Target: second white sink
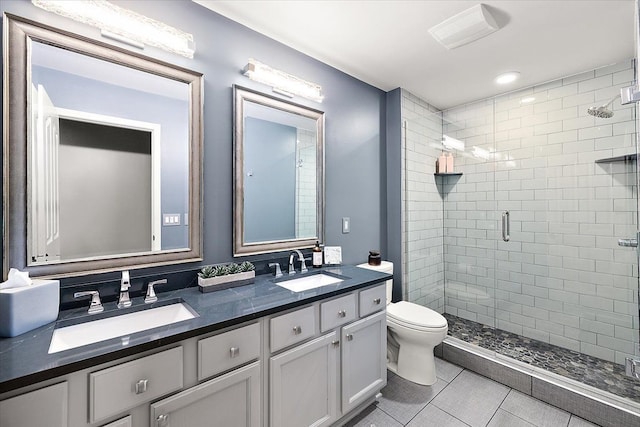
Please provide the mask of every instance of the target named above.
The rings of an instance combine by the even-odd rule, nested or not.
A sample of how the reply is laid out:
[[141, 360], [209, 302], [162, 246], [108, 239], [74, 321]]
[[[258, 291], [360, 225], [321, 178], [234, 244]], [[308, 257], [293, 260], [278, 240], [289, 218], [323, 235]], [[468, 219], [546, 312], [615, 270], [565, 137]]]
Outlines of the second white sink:
[[320, 273], [287, 280], [276, 282], [276, 285], [283, 287], [294, 292], [300, 292], [324, 286], [335, 284], [343, 281], [343, 279], [329, 275]]
[[138, 332], [198, 317], [185, 303], [179, 302], [167, 305], [115, 316], [103, 318], [60, 328], [54, 330], [48, 353], [54, 353]]

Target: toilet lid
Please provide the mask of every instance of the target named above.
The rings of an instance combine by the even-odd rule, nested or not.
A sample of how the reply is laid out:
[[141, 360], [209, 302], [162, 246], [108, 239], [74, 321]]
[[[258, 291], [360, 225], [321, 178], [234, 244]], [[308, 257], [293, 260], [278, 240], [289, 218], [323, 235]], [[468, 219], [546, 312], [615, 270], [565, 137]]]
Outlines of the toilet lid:
[[391, 318], [404, 323], [420, 328], [439, 328], [447, 326], [447, 321], [442, 315], [428, 308], [406, 301], [399, 301], [401, 302], [387, 305], [387, 315]]

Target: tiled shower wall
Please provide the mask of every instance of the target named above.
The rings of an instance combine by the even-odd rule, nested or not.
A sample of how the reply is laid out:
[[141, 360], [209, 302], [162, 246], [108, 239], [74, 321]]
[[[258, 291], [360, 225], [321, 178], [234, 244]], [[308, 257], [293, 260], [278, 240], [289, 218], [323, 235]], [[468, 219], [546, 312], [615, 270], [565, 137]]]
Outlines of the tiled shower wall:
[[[625, 357], [634, 353], [638, 343], [637, 261], [634, 249], [618, 247], [617, 239], [634, 237], [636, 228], [636, 193], [635, 162], [601, 160], [635, 152], [635, 109], [633, 105], [622, 106], [617, 99], [611, 107], [616, 114], [610, 119], [595, 118], [585, 113], [589, 107], [605, 104], [634, 81], [633, 62], [628, 61], [487, 100], [450, 109], [442, 113], [443, 133], [465, 143], [464, 150], [455, 151], [455, 165], [462, 177], [445, 177], [440, 187], [433, 186], [433, 161], [440, 150], [426, 143], [425, 162], [420, 166], [407, 164], [407, 206], [416, 208], [407, 210], [407, 273], [410, 300], [418, 301], [443, 278], [441, 273], [429, 277], [426, 267], [438, 270], [431, 255], [437, 253], [437, 238], [421, 244], [413, 219], [434, 218], [433, 227], [439, 220], [431, 203], [444, 205], [443, 225], [445, 301], [444, 312], [622, 364]], [[430, 122], [440, 117], [424, 107], [423, 119], [413, 118], [414, 111], [405, 111], [409, 128], [423, 121]], [[501, 214], [509, 210], [511, 239], [506, 243], [501, 237]], [[426, 187], [410, 181], [414, 170], [424, 170]], [[407, 157], [421, 160], [411, 150], [411, 132], [407, 132]], [[408, 105], [421, 104], [408, 95], [402, 99]], [[416, 247], [430, 255], [419, 257], [411, 253]], [[412, 271], [425, 272], [426, 278], [411, 275]], [[423, 304], [439, 309], [431, 300]]]
[[402, 94], [403, 146], [403, 188], [402, 193], [404, 221], [403, 242], [405, 254], [403, 276], [405, 299], [430, 308], [442, 313], [444, 309], [443, 216], [443, 206], [433, 173], [436, 159], [440, 153], [442, 133], [442, 123], [441, 114], [433, 107], [403, 89]]

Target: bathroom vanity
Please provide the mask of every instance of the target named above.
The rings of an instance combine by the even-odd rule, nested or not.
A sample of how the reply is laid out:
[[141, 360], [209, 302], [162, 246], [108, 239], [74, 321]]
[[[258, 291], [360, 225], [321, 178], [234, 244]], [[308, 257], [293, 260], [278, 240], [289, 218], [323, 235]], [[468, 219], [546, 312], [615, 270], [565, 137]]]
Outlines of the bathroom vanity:
[[[390, 275], [354, 267], [322, 268], [325, 272], [344, 278], [341, 282], [295, 293], [277, 284], [272, 276], [258, 276], [254, 284], [205, 294], [192, 287], [162, 294], [158, 300], [177, 299], [191, 307], [198, 316], [193, 319], [48, 355], [49, 344], [56, 324], [51, 324], [14, 338], [0, 340], [0, 423], [3, 427], [24, 426], [69, 426], [150, 427], [211, 425], [230, 426], [320, 426], [339, 425], [373, 401], [386, 382], [386, 339], [385, 282]], [[61, 312], [60, 319], [86, 315], [86, 309]], [[106, 310], [118, 310], [111, 303], [104, 306]]]

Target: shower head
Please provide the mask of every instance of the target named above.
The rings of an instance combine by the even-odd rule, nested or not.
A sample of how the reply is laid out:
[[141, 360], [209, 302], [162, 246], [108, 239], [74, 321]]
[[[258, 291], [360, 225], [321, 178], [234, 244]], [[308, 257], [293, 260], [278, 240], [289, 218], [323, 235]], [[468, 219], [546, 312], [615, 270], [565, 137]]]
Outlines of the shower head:
[[592, 107], [588, 108], [587, 113], [593, 116], [600, 118], [610, 118], [614, 115], [613, 111], [607, 109], [605, 105], [598, 107]]
[[593, 106], [593, 107], [588, 108], [587, 113], [593, 116], [600, 118], [611, 118], [614, 114], [614, 112], [607, 108], [621, 95], [617, 95], [606, 104], [598, 107]]

